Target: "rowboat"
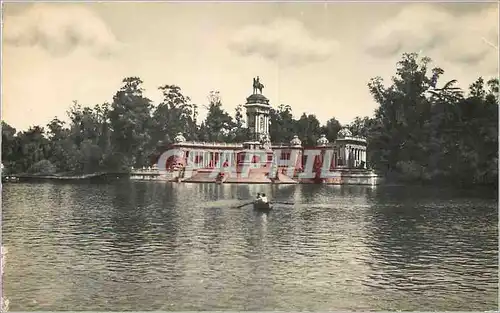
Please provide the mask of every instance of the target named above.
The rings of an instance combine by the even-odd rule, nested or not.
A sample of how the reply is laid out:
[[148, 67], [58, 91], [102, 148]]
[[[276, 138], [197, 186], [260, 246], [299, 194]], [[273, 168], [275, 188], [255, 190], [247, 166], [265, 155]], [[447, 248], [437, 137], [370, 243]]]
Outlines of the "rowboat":
[[255, 200], [253, 203], [254, 210], [265, 211], [270, 211], [272, 208], [271, 204], [269, 202], [258, 199], [259, 200]]

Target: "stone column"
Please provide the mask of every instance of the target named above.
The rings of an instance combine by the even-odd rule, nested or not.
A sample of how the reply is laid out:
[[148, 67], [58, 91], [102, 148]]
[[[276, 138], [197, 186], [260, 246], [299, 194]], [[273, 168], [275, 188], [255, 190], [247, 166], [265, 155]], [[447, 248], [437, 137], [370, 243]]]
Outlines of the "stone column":
[[355, 162], [355, 160], [354, 147], [351, 147], [350, 150], [350, 159], [352, 159], [352, 161], [350, 162], [352, 165], [353, 166]]
[[341, 158], [344, 163], [345, 160], [344, 149], [341, 145], [338, 149], [339, 153], [339, 158]]
[[344, 165], [347, 166], [349, 165], [349, 146], [345, 146], [344, 151], [345, 156], [344, 161]]
[[338, 159], [341, 158], [342, 158], [340, 150], [340, 147], [336, 147], [337, 155], [336, 166], [340, 165], [339, 164]]
[[354, 147], [352, 148], [353, 154], [353, 161], [352, 163], [354, 167], [355, 167], [357, 160], [356, 162], [357, 157], [356, 152], [356, 148]]
[[356, 166], [357, 158], [357, 151], [355, 150], [357, 150], [354, 146], [353, 149], [353, 161], [352, 163], [354, 168]]

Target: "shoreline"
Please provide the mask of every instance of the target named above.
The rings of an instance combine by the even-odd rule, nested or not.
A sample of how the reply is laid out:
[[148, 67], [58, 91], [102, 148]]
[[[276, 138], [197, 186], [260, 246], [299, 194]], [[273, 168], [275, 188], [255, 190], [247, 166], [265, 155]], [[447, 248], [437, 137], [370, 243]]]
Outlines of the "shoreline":
[[339, 181], [331, 182], [327, 181], [321, 182], [317, 182], [306, 179], [301, 179], [290, 181], [279, 181], [281, 180], [267, 181], [246, 179], [241, 181], [233, 178], [223, 182], [218, 181], [214, 179], [207, 180], [203, 179], [184, 178], [179, 181], [177, 177], [165, 177], [160, 174], [146, 175], [139, 177], [133, 173], [119, 172], [100, 172], [80, 175], [60, 175], [56, 174], [50, 175], [16, 174], [2, 176], [2, 183], [28, 182], [41, 181], [58, 181], [62, 182], [85, 181], [97, 180], [101, 181], [121, 179], [125, 179], [133, 181], [167, 182], [180, 183], [207, 184], [227, 184], [231, 185], [246, 184], [286, 185], [308, 184], [329, 185], [345, 185], [372, 186], [376, 185], [395, 186], [436, 186], [466, 188], [468, 187], [489, 188], [497, 188], [497, 184], [477, 183], [451, 183], [441, 180], [435, 181], [400, 179], [388, 178], [381, 175], [376, 175], [376, 183], [369, 182]]
[[94, 179], [98, 178], [117, 177], [123, 177], [125, 173], [125, 175], [129, 176], [129, 173], [97, 172], [98, 173], [93, 173], [77, 175], [62, 175], [58, 174], [48, 175], [24, 174], [15, 174], [2, 176], [2, 182], [8, 182], [31, 181], [41, 180], [62, 181], [81, 181]]

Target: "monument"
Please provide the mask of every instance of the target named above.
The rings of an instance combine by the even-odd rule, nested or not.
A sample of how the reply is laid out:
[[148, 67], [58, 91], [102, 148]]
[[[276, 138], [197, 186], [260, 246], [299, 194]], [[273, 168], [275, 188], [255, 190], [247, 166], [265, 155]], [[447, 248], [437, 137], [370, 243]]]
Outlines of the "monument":
[[251, 140], [262, 143], [269, 143], [269, 136], [270, 114], [271, 107], [267, 98], [262, 93], [264, 86], [260, 81], [259, 75], [253, 79], [253, 93], [247, 99], [247, 103], [243, 106], [246, 108], [247, 124], [251, 134]]
[[[253, 78], [252, 94], [247, 97], [245, 106], [247, 121], [247, 125], [250, 135], [244, 142], [236, 143], [187, 141], [181, 132], [174, 139], [171, 149], [175, 149], [180, 153], [164, 160], [162, 165], [166, 170], [162, 172], [159, 179], [165, 180], [191, 182], [248, 183], [317, 183], [340, 184], [366, 184], [373, 185], [377, 175], [366, 169], [366, 139], [352, 135], [347, 128], [340, 130], [337, 139], [331, 144], [325, 135], [321, 135], [313, 146], [307, 147], [303, 146], [299, 136], [295, 135], [289, 143], [271, 143], [270, 130], [270, 115], [272, 107], [263, 92], [264, 86], [258, 76]], [[313, 177], [298, 176], [305, 170], [310, 161], [312, 161]], [[223, 168], [225, 172], [214, 178], [212, 174], [216, 168]], [[143, 171], [133, 176], [139, 179], [148, 173]], [[248, 177], [241, 176], [245, 168], [250, 168]], [[335, 176], [323, 178], [328, 171], [333, 172]], [[286, 163], [291, 165], [279, 165], [277, 158]], [[230, 164], [235, 165], [234, 171], [230, 168]]]

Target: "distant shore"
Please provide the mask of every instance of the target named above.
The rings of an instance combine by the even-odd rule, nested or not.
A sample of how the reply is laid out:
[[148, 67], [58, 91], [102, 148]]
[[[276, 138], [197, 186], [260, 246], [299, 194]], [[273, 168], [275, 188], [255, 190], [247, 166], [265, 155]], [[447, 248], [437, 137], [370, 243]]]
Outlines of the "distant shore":
[[[2, 174], [2, 182], [19, 182], [42, 181], [68, 181], [103, 180], [122, 178], [130, 178], [134, 180], [155, 180], [178, 181], [172, 178], [168, 179], [163, 178], [161, 179], [156, 178], [150, 179], [135, 177], [134, 173], [124, 172], [110, 172], [100, 172], [84, 174], [61, 173], [49, 174], [30, 174], [26, 173], [12, 174]], [[444, 179], [432, 179], [428, 180], [416, 179], [408, 179], [401, 175], [396, 175], [391, 177], [382, 176], [378, 176], [379, 180], [379, 184], [388, 185], [411, 186], [417, 186], [421, 185], [426, 186], [442, 186], [465, 187], [496, 187], [499, 185], [477, 182], [466, 182], [452, 181]], [[207, 180], [197, 181], [195, 179], [191, 179], [191, 181], [185, 181], [183, 182], [200, 183], [216, 183], [215, 180], [205, 181]], [[239, 183], [253, 183], [251, 182], [245, 181]], [[285, 182], [273, 182], [284, 184]], [[252, 182], [255, 183], [264, 183], [262, 182]], [[349, 182], [348, 184], [353, 184], [353, 182]], [[225, 183], [231, 183], [230, 181]], [[297, 182], [292, 182], [296, 184]], [[264, 182], [268, 183], [272, 182]]]
[[63, 173], [47, 175], [35, 174], [18, 174], [2, 175], [2, 181], [22, 181], [45, 180], [70, 181], [81, 180], [88, 180], [96, 178], [119, 177], [128, 176], [128, 173], [106, 172], [96, 172], [98, 173], [80, 174], [73, 174]]

